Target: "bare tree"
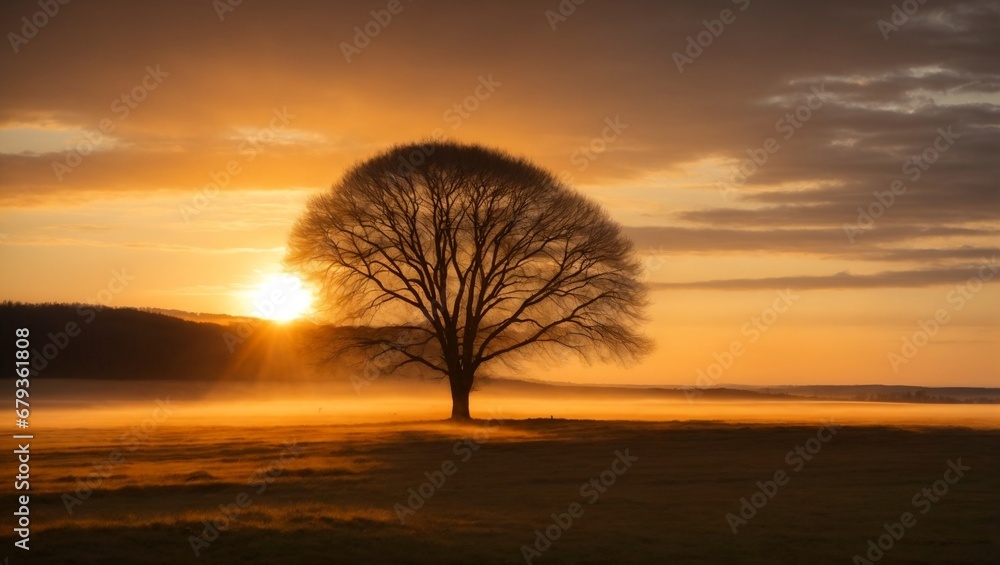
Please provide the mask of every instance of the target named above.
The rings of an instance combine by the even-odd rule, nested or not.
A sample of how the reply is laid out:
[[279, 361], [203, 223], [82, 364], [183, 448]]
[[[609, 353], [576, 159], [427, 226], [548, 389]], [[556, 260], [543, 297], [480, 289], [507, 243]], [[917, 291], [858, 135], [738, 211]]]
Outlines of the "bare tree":
[[493, 149], [449, 143], [398, 146], [353, 167], [332, 190], [312, 198], [290, 237], [287, 261], [317, 283], [340, 323], [389, 328], [393, 331], [369, 331], [353, 343], [378, 355], [392, 354], [395, 367], [419, 365], [449, 379], [453, 404], [452, 419], [470, 419], [469, 396], [478, 371], [486, 364], [513, 361], [527, 354], [560, 349], [575, 352], [585, 360], [633, 361], [651, 347], [637, 328], [644, 319], [646, 292], [631, 241], [601, 207], [527, 161]]

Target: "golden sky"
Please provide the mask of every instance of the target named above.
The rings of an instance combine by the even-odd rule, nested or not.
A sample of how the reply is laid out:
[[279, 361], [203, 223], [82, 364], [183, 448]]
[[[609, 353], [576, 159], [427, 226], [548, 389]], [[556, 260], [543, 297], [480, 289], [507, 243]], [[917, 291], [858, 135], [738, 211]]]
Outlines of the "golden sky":
[[0, 9], [7, 44], [0, 51], [0, 248], [0, 298], [25, 301], [94, 301], [218, 313], [253, 314], [252, 291], [280, 270], [285, 240], [308, 195], [331, 186], [347, 166], [393, 144], [436, 138], [488, 144], [531, 158], [604, 204], [637, 242], [647, 262], [653, 300], [648, 331], [659, 347], [647, 361], [634, 368], [555, 366], [535, 374], [557, 380], [677, 384], [772, 384], [869, 383], [988, 386], [1000, 383], [997, 271], [1000, 151], [1000, 11], [995, 2], [933, 2], [894, 17], [891, 2], [609, 2], [510, 1], [241, 2], [70, 2], [47, 15], [36, 1], [6, 1]]

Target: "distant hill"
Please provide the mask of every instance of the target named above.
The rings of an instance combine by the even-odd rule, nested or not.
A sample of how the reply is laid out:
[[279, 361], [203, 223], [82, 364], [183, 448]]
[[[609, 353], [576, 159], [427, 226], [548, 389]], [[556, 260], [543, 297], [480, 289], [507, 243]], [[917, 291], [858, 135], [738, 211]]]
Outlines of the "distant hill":
[[190, 321], [204, 323], [212, 323], [227, 326], [244, 323], [255, 323], [260, 320], [257, 318], [245, 316], [235, 316], [223, 314], [205, 313], [196, 313], [173, 309], [149, 308], [138, 308], [141, 311], [161, 314]]
[[785, 393], [761, 391], [743, 388], [716, 387], [693, 390], [679, 387], [612, 385], [593, 385], [536, 381], [499, 377], [482, 380], [478, 387], [497, 389], [505, 393], [544, 396], [549, 397], [562, 395], [576, 397], [591, 395], [599, 396], [603, 398], [618, 397], [633, 399], [637, 397], [667, 398], [686, 400], [690, 396], [702, 400], [731, 400], [744, 399], [765, 400], [769, 399], [780, 400], [792, 399], [791, 395]]
[[[15, 329], [23, 327], [30, 329], [31, 364], [36, 373], [54, 379], [233, 381], [294, 381], [351, 377], [365, 364], [362, 358], [341, 358], [335, 363], [322, 364], [321, 344], [337, 340], [337, 336], [350, 332], [383, 330], [321, 326], [311, 323], [277, 324], [259, 319], [156, 309], [108, 308], [77, 304], [29, 304], [9, 302], [0, 303], [1, 348], [5, 359], [14, 359]], [[925, 387], [890, 385], [852, 385], [762, 386], [725, 385], [696, 390], [698, 400], [793, 400], [797, 398], [928, 403], [1000, 403], [1000, 388]], [[623, 397], [687, 398], [691, 390], [679, 387], [567, 384], [504, 378], [481, 379], [479, 387], [495, 387], [507, 392], [541, 396], [588, 395]]]
[[849, 400], [924, 403], [1000, 403], [1000, 388], [974, 387], [926, 387], [907, 385], [804, 385], [762, 386], [728, 385], [732, 388], [762, 392], [770, 392], [799, 397], [818, 398], [836, 400]]
[[31, 367], [38, 373], [51, 378], [109, 379], [244, 380], [277, 380], [312, 378], [318, 376], [315, 369], [303, 360], [299, 345], [307, 342], [314, 325], [279, 325], [260, 320], [235, 319], [228, 324], [191, 321], [150, 311], [131, 308], [102, 308], [92, 305], [70, 304], [29, 304], [5, 302], [0, 304], [0, 324], [4, 359], [14, 359], [15, 329], [23, 327], [30, 330]]
[[507, 392], [526, 392], [546, 390], [545, 394], [557, 395], [562, 391], [575, 395], [590, 393], [606, 396], [685, 398], [690, 396], [698, 400], [733, 400], [738, 399], [773, 400], [795, 400], [801, 398], [821, 400], [955, 404], [962, 403], [1000, 403], [1000, 388], [972, 387], [926, 387], [903, 385], [806, 385], [758, 386], [729, 384], [697, 389], [654, 386], [628, 385], [587, 385], [532, 381], [503, 378], [493, 378], [484, 386], [495, 386]]

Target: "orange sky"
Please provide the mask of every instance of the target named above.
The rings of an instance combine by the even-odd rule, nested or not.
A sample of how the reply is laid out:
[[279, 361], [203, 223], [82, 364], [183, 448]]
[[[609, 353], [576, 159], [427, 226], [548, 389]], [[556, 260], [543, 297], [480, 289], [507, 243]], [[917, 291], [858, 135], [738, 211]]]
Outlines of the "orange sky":
[[[280, 269], [286, 235], [308, 195], [331, 185], [348, 165], [390, 145], [437, 137], [498, 146], [550, 168], [608, 207], [642, 248], [654, 292], [648, 331], [659, 348], [645, 363], [630, 369], [557, 365], [532, 374], [557, 380], [678, 384], [890, 383], [989, 386], [1000, 383], [999, 291], [992, 281], [997, 266], [1000, 81], [994, 54], [1000, 50], [1000, 14], [994, 2], [928, 3], [896, 30], [878, 26], [892, 15], [891, 3], [720, 2], [585, 2], [564, 18], [545, 13], [559, 2], [401, 2], [386, 21], [387, 2], [245, 2], [219, 15], [211, 2], [74, 2], [43, 18], [35, 1], [5, 2], [0, 21], [9, 43], [0, 52], [0, 259], [4, 268], [0, 298], [26, 301], [91, 301], [110, 296], [110, 304], [241, 314], [252, 314], [251, 292]], [[731, 22], [696, 57], [688, 44], [727, 8]], [[787, 288], [796, 296], [782, 312], [769, 311]], [[103, 293], [117, 272], [129, 283], [114, 294]], [[906, 350], [903, 339], [932, 334], [926, 344]], [[859, 206], [879, 216], [859, 227]], [[46, 21], [33, 35], [22, 17]], [[378, 31], [367, 44], [354, 28]], [[925, 327], [941, 310], [948, 321]], [[733, 346], [743, 352], [724, 364]]]

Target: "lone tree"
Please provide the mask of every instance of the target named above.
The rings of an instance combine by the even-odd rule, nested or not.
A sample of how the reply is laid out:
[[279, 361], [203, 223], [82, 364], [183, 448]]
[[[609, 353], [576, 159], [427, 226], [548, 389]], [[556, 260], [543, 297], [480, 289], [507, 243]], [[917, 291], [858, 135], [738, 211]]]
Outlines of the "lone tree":
[[450, 380], [453, 420], [470, 420], [469, 397], [479, 369], [490, 362], [510, 363], [527, 354], [562, 349], [577, 353], [585, 360], [631, 361], [649, 350], [649, 342], [637, 329], [644, 318], [646, 291], [632, 243], [602, 208], [530, 162], [491, 148], [448, 143], [397, 146], [353, 167], [333, 189], [312, 198], [290, 237], [287, 262], [316, 283], [341, 324], [380, 328], [357, 334], [350, 345], [367, 349], [366, 358], [390, 357], [389, 371], [408, 365], [420, 365]]

